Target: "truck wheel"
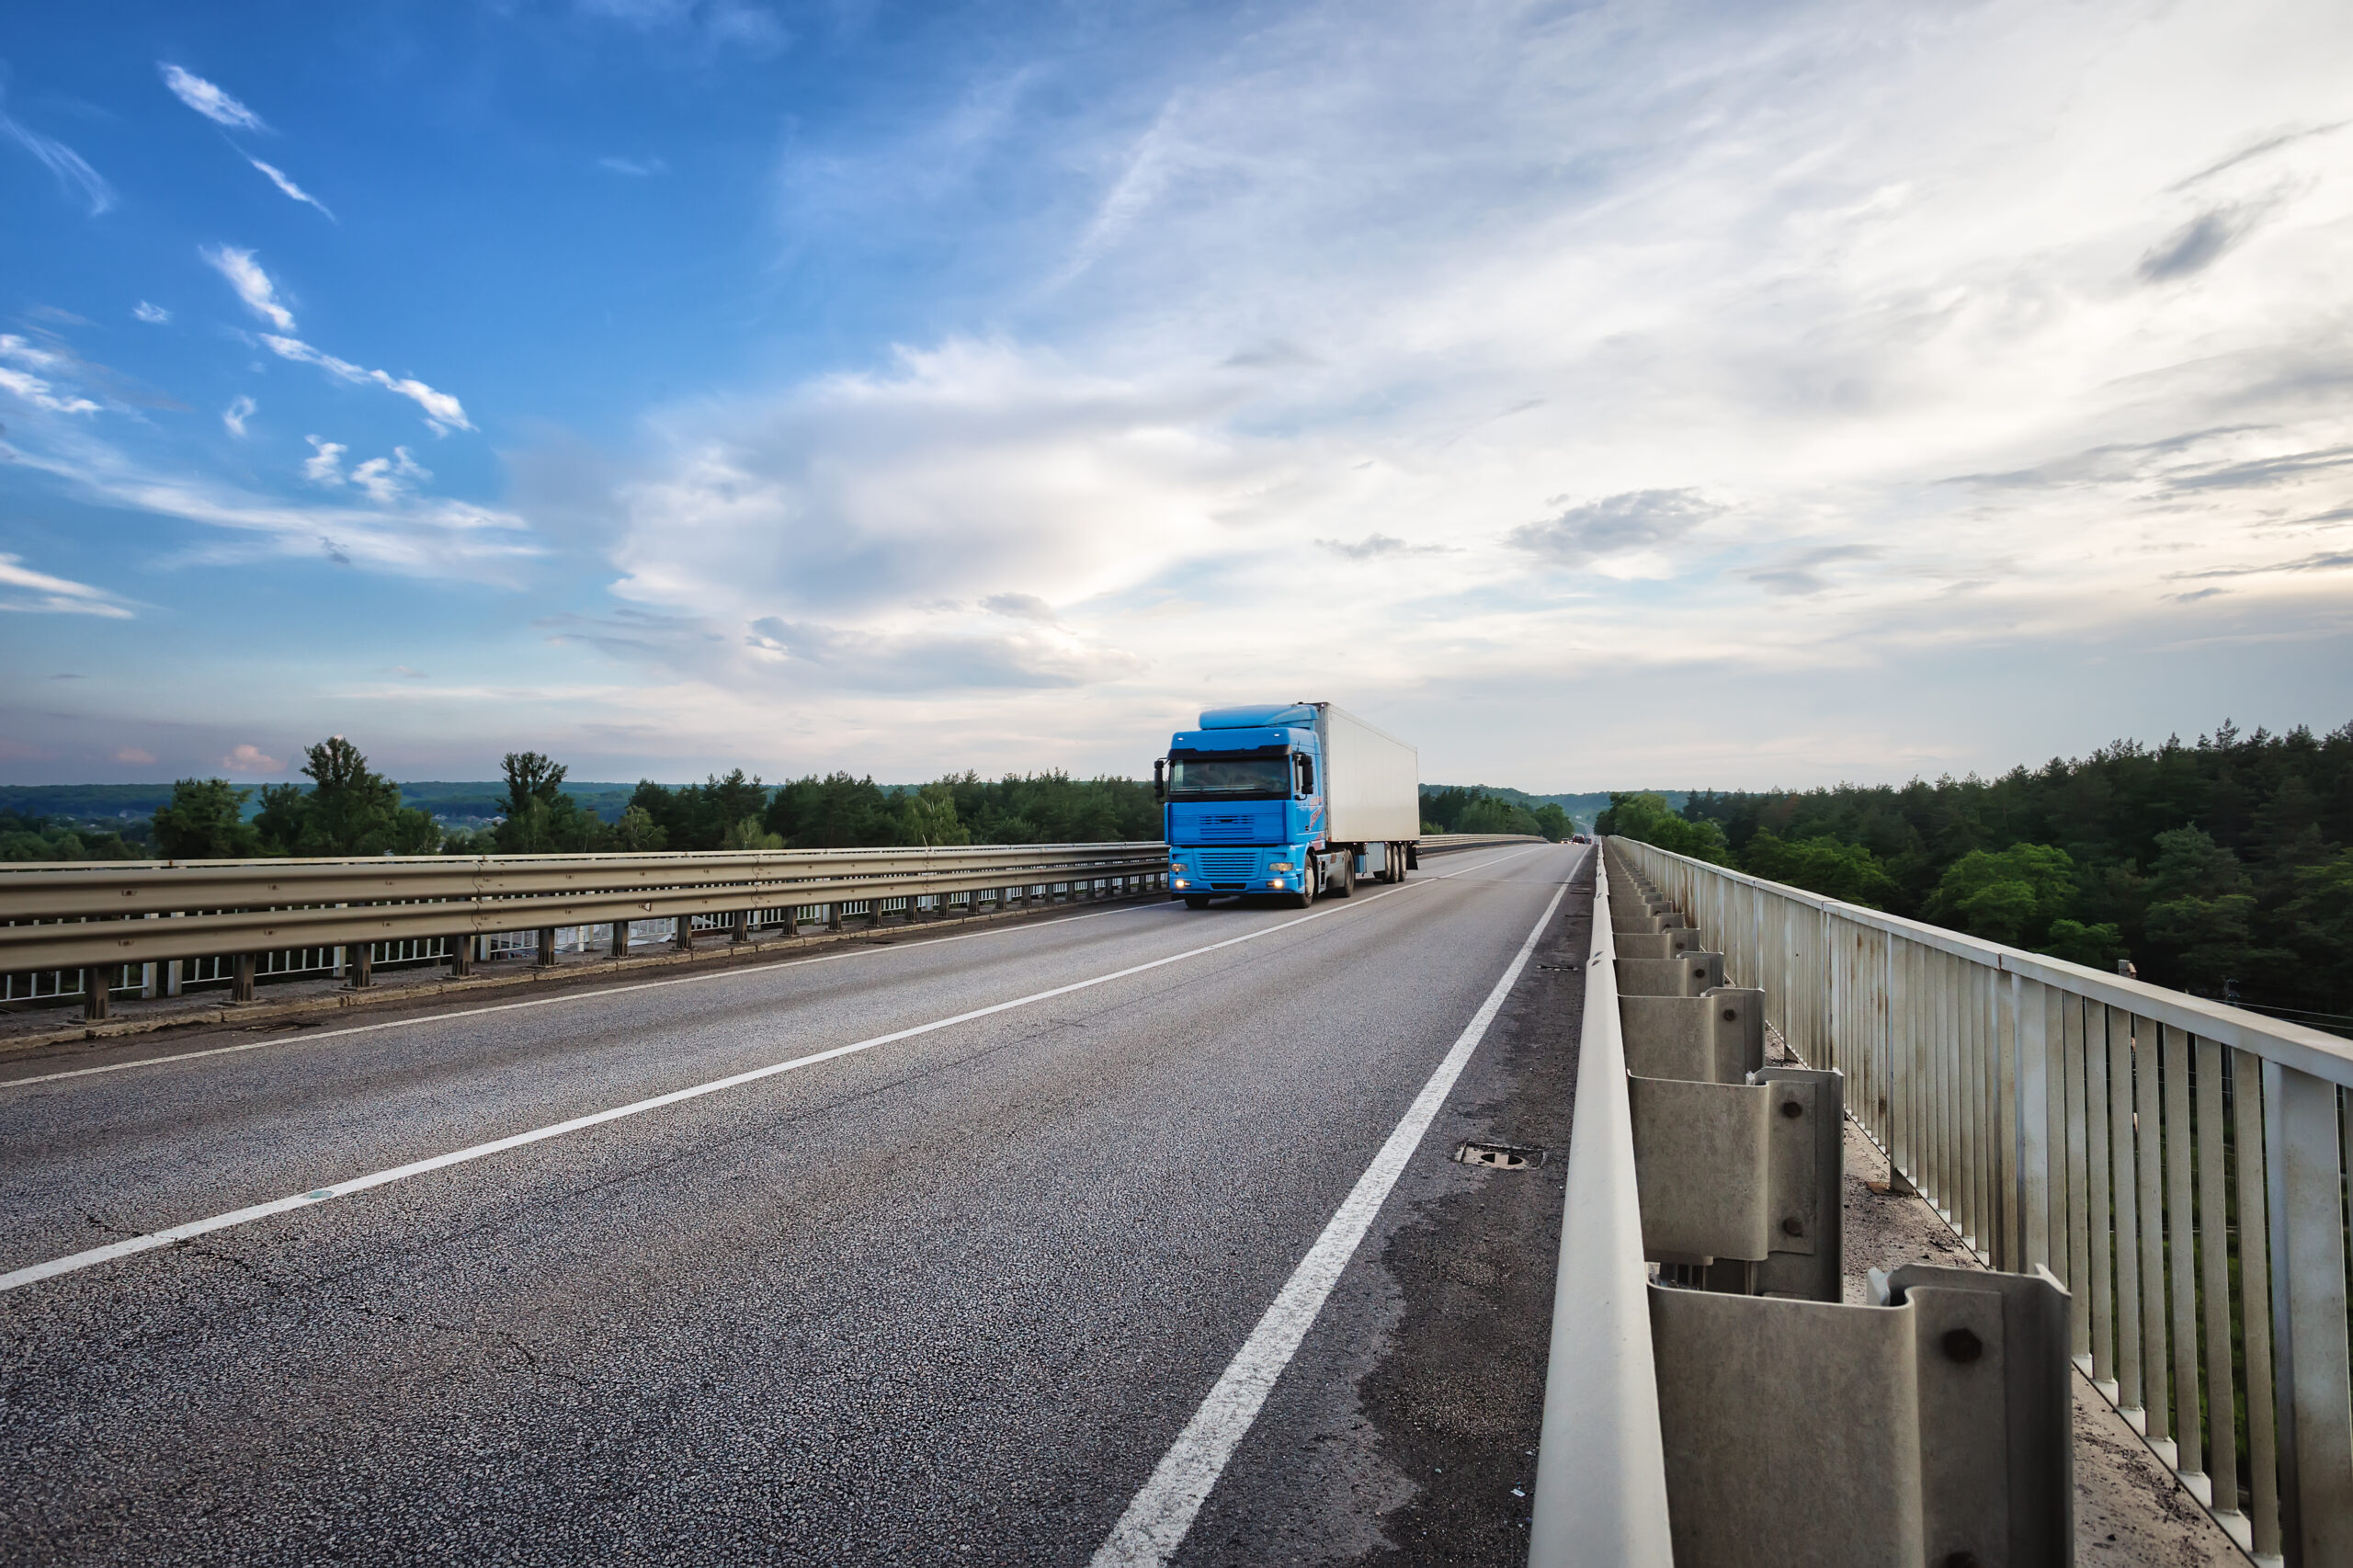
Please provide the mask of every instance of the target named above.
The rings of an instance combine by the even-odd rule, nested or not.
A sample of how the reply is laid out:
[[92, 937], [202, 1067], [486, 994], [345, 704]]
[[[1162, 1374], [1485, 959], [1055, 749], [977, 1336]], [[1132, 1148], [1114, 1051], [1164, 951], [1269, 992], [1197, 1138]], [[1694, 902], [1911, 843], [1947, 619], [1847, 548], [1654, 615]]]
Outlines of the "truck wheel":
[[1352, 895], [1355, 883], [1354, 862], [1353, 854], [1344, 854], [1340, 880], [1333, 896], [1348, 899]]
[[1315, 859], [1312, 856], [1302, 862], [1301, 891], [1291, 895], [1292, 906], [1302, 909], [1312, 906], [1316, 894], [1319, 879]]
[[1199, 910], [1206, 907], [1210, 902], [1208, 896], [1186, 895], [1183, 901], [1188, 908], [1191, 910]]
[[1402, 884], [1405, 879], [1404, 858], [1402, 845], [1393, 843], [1386, 846], [1384, 858], [1386, 864], [1382, 879], [1392, 884]]

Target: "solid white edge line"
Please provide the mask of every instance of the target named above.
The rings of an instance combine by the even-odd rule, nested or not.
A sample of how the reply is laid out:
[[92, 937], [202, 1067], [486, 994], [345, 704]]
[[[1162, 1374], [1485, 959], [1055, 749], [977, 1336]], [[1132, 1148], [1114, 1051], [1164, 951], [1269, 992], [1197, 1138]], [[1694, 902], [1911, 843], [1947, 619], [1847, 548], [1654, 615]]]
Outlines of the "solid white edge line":
[[1176, 1553], [1224, 1468], [1308, 1331], [1468, 1061], [1479, 1044], [1565, 894], [1566, 881], [1559, 886], [1506, 971], [1184, 1429], [1177, 1437], [1092, 1559], [1092, 1568], [1159, 1568]]
[[[0, 1078], [0, 1092], [20, 1087], [250, 1051], [278, 1045], [317, 1043], [321, 1041], [507, 1011], [604, 998], [642, 991], [745, 976], [881, 954], [881, 947], [861, 946], [836, 952], [786, 959], [777, 963], [728, 969], [485, 1005], [309, 1033], [279, 1035], [269, 1039], [17, 1078]], [[1167, 903], [1102, 911], [980, 931], [927, 937], [910, 943], [891, 945], [898, 951], [915, 950], [936, 945], [1029, 932], [1122, 914], [1161, 912], [1176, 906], [1173, 899]], [[1532, 851], [1522, 850], [1428, 880], [1442, 881]]]
[[[235, 1226], [655, 1109], [1099, 985], [1247, 942], [1346, 911], [1336, 905], [1208, 945], [933, 1021], [842, 1045], [335, 1183], [0, 1274], [0, 1292]], [[1433, 878], [1419, 885], [1432, 885], [1449, 878]], [[1390, 891], [1413, 891], [1410, 883]]]

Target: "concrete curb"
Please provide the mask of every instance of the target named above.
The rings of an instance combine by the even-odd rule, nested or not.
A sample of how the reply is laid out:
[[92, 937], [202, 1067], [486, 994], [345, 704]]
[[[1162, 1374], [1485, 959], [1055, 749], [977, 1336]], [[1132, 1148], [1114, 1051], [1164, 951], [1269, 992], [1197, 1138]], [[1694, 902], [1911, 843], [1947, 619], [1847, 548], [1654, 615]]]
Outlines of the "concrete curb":
[[826, 947], [868, 942], [893, 932], [915, 933], [1021, 921], [1084, 906], [1108, 908], [1125, 904], [1168, 902], [1165, 892], [1154, 892], [835, 932], [821, 930], [790, 937], [777, 935], [733, 944], [720, 934], [706, 933], [707, 945], [684, 953], [672, 948], [620, 960], [608, 957], [563, 962], [547, 969], [529, 964], [509, 973], [381, 984], [364, 990], [344, 988], [280, 1002], [229, 1003], [66, 1027], [0, 1039], [0, 1056], [42, 1047], [138, 1036], [175, 1029], [234, 1025], [245, 1027], [349, 1010], [399, 1006], [442, 998], [461, 998], [523, 990], [591, 977], [642, 973], [668, 969], [706, 969], [747, 965], [797, 955]]

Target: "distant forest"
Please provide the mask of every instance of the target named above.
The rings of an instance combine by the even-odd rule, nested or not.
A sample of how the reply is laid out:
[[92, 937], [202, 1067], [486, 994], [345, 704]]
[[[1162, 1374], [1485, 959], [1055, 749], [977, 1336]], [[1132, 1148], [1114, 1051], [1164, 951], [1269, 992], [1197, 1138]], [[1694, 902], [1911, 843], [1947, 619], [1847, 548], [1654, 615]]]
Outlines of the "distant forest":
[[1655, 795], [1616, 794], [1598, 828], [1839, 898], [2104, 969], [2129, 958], [2143, 979], [2346, 1032], [2353, 1016], [2353, 723], [2322, 735], [2306, 729], [2244, 733], [2226, 722], [2213, 735], [2152, 747], [2122, 740], [2086, 757], [2015, 769], [2003, 777], [1802, 791], [1692, 792], [1677, 811]]

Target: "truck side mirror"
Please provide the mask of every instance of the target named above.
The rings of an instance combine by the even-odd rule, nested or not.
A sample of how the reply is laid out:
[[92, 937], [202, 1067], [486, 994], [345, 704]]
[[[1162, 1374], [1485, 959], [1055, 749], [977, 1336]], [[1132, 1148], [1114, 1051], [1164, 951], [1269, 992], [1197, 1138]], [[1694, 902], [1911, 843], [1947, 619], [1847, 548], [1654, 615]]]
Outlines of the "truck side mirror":
[[1304, 795], [1313, 793], [1314, 773], [1313, 758], [1303, 754], [1296, 754], [1299, 793]]
[[1165, 769], [1166, 758], [1155, 759], [1154, 764], [1154, 787], [1156, 800], [1165, 801], [1166, 797]]

